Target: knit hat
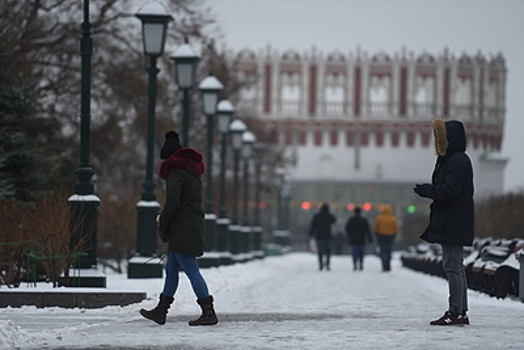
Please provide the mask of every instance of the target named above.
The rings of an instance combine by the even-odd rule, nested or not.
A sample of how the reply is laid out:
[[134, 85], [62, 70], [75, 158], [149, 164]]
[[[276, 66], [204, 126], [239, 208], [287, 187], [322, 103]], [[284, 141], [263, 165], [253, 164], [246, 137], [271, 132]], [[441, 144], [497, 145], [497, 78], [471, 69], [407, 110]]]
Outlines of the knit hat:
[[165, 135], [165, 140], [163, 145], [160, 151], [160, 158], [163, 160], [168, 158], [179, 149], [182, 148], [182, 147], [179, 140], [179, 134], [174, 131], [168, 131]]

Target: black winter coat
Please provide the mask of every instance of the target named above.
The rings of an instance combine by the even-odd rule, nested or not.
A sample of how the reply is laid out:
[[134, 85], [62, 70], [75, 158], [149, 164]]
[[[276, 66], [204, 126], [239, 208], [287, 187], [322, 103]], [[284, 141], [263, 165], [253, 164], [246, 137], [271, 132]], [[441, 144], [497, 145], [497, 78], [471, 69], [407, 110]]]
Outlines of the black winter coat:
[[329, 207], [323, 206], [320, 211], [320, 212], [316, 214], [313, 218], [310, 229], [310, 236], [319, 239], [331, 239], [332, 235], [331, 225], [336, 222], [336, 217], [332, 215], [329, 211]]
[[473, 244], [474, 232], [473, 172], [470, 159], [466, 153], [466, 137], [463, 124], [457, 120], [446, 121], [442, 127], [443, 120], [437, 117], [432, 124], [436, 140], [435, 144], [438, 157], [432, 177], [432, 184], [416, 185], [415, 190], [420, 196], [433, 199], [430, 208], [430, 223], [420, 238], [432, 243], [438, 243], [446, 245], [463, 246], [469, 246]]
[[350, 218], [346, 224], [345, 228], [349, 241], [350, 245], [365, 245], [367, 240], [370, 244], [373, 240], [368, 222], [365, 218], [356, 215]]

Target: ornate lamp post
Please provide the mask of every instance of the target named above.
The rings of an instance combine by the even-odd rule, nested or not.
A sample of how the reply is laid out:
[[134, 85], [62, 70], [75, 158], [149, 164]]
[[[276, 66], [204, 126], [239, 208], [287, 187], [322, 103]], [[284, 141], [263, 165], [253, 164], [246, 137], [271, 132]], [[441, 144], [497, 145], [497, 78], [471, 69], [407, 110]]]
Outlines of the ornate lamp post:
[[181, 46], [172, 54], [171, 58], [175, 63], [175, 74], [178, 86], [183, 91], [182, 106], [182, 123], [183, 127], [182, 138], [182, 147], [189, 147], [189, 119], [190, 115], [189, 110], [189, 105], [190, 101], [189, 96], [189, 91], [194, 88], [195, 80], [195, 76], [196, 68], [200, 59], [189, 44], [187, 38], [185, 38], [185, 43]]
[[[213, 137], [213, 119], [217, 111], [218, 96], [220, 92], [224, 87], [220, 81], [213, 76], [208, 76], [201, 82], [199, 86], [202, 96], [203, 111], [207, 118], [207, 171], [206, 195], [205, 206], [205, 250], [209, 251], [213, 250], [215, 233], [216, 216], [213, 212]], [[219, 263], [214, 259], [208, 261], [204, 259], [199, 260], [200, 266], [205, 267], [209, 265], [213, 266]], [[219, 260], [218, 256], [216, 260]]]
[[249, 226], [249, 211], [248, 207], [249, 191], [249, 162], [253, 152], [253, 145], [256, 139], [253, 133], [249, 131], [245, 131], [242, 135], [242, 156], [244, 160], [244, 181], [243, 216], [243, 228], [244, 232], [243, 243], [243, 252], [247, 254], [250, 250], [251, 241], [250, 237], [252, 232], [251, 228]]
[[259, 157], [257, 157], [262, 151], [260, 147], [256, 147], [255, 150], [255, 205], [254, 214], [253, 237], [253, 247], [254, 253], [256, 258], [262, 258], [266, 255], [262, 249], [262, 239], [263, 229], [260, 225], [260, 221], [261, 187], [261, 169], [262, 165]]
[[227, 137], [229, 133], [229, 125], [232, 117], [235, 112], [233, 105], [227, 100], [223, 100], [218, 103], [217, 112], [218, 130], [221, 135], [221, 160], [220, 183], [220, 197], [219, 217], [217, 220], [218, 235], [217, 242], [217, 249], [221, 255], [221, 263], [226, 265], [231, 263], [232, 261], [231, 253], [227, 252], [229, 244], [229, 227], [230, 221], [226, 216], [225, 191], [226, 191], [225, 176], [226, 167], [225, 162], [227, 146]]
[[230, 125], [229, 130], [231, 134], [232, 148], [233, 146], [234, 154], [233, 191], [233, 201], [232, 224], [229, 228], [230, 232], [230, 251], [234, 257], [240, 253], [240, 229], [238, 216], [239, 178], [238, 180], [239, 164], [240, 152], [242, 145], [242, 135], [247, 128], [245, 124], [240, 120], [236, 119]]
[[233, 105], [227, 100], [222, 100], [218, 105], [217, 111], [218, 111], [217, 117], [218, 121], [218, 130], [221, 135], [221, 162], [220, 185], [220, 209], [219, 213], [220, 217], [226, 217], [225, 194], [225, 162], [227, 146], [227, 136], [229, 133], [229, 128], [230, 122], [232, 117], [235, 112]]
[[[82, 30], [82, 37], [80, 43], [81, 67], [81, 80], [80, 141], [80, 162], [75, 174], [78, 180], [75, 186], [74, 193], [68, 200], [71, 210], [71, 225], [73, 242], [82, 239], [87, 241], [87, 256], [79, 257], [75, 265], [82, 269], [89, 268], [96, 268], [97, 258], [97, 231], [98, 209], [101, 203], [99, 197], [94, 194], [94, 186], [90, 181], [94, 173], [89, 163], [90, 140], [91, 66], [92, 47], [91, 30], [91, 25], [89, 21], [89, 0], [85, 0], [83, 9], [84, 21], [81, 26]], [[73, 277], [72, 285], [80, 287], [106, 287], [106, 280], [104, 275], [89, 278]]]
[[[138, 222], [136, 251], [139, 257], [152, 257], [156, 252], [156, 224], [155, 219], [161, 206], [156, 200], [156, 196], [154, 192], [155, 186], [153, 179], [153, 169], [155, 126], [155, 115], [157, 88], [157, 75], [159, 71], [156, 65], [158, 57], [163, 55], [168, 23], [174, 18], [167, 11], [163, 5], [156, 1], [151, 1], [142, 6], [135, 15], [142, 21], [144, 54], [150, 58], [148, 90], [148, 111], [146, 177], [143, 186], [142, 200], [137, 203]], [[156, 262], [146, 265], [140, 258], [129, 261], [128, 278], [162, 277], [162, 266]]]
[[289, 219], [289, 202], [291, 198], [291, 185], [284, 169], [277, 169], [278, 178], [276, 183], [278, 196], [277, 201], [277, 226], [274, 232], [273, 231], [274, 242], [281, 245], [285, 246], [290, 245]]

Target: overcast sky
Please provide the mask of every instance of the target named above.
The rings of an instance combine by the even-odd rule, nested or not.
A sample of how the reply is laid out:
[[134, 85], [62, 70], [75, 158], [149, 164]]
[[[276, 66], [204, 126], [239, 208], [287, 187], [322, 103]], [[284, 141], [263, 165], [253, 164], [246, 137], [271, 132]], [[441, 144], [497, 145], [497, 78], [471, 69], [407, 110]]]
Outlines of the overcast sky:
[[425, 51], [434, 54], [441, 54], [446, 46], [457, 57], [464, 52], [474, 56], [479, 50], [486, 56], [503, 53], [508, 69], [506, 103], [507, 111], [502, 155], [510, 158], [506, 171], [505, 188], [510, 191], [524, 189], [524, 0], [205, 0], [217, 16], [227, 47], [237, 50], [248, 48], [258, 51], [268, 45], [279, 50], [295, 49], [300, 52], [309, 51], [314, 46], [326, 53], [331, 51], [354, 52], [358, 46], [372, 55], [382, 50], [391, 55], [405, 47], [417, 55]]

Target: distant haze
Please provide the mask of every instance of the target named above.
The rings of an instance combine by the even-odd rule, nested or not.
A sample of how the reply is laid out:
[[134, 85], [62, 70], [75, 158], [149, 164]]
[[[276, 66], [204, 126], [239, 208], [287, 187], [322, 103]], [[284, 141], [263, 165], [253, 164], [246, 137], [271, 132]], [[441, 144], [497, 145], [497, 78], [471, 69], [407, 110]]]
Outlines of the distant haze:
[[280, 51], [293, 49], [299, 52], [309, 51], [314, 47], [326, 53], [338, 50], [344, 53], [354, 52], [359, 47], [371, 55], [383, 51], [389, 54], [400, 52], [403, 47], [417, 55], [426, 51], [435, 55], [441, 54], [447, 46], [451, 54], [458, 56], [464, 53], [475, 55], [480, 51], [487, 57], [503, 52], [508, 69], [506, 104], [506, 121], [502, 155], [511, 158], [506, 168], [505, 187], [507, 191], [524, 190], [524, 139], [521, 135], [524, 125], [524, 0], [516, 0], [362, 0], [205, 0], [215, 14], [225, 36], [223, 40], [227, 47], [236, 50], [247, 48], [257, 51], [269, 45]]

